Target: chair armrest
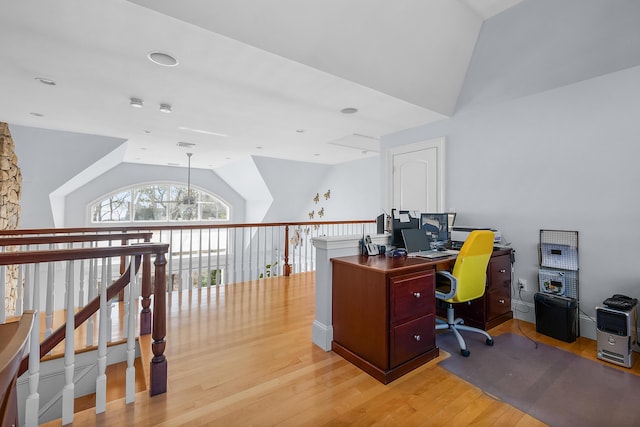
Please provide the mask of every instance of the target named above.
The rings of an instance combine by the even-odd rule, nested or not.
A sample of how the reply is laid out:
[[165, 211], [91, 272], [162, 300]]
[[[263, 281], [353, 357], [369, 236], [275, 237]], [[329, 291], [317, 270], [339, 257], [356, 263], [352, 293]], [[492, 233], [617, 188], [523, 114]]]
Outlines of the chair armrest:
[[437, 274], [446, 277], [450, 282], [450, 289], [448, 293], [444, 293], [436, 289], [436, 299], [447, 300], [455, 296], [457, 291], [457, 282], [458, 282], [457, 278], [447, 271], [438, 271]]

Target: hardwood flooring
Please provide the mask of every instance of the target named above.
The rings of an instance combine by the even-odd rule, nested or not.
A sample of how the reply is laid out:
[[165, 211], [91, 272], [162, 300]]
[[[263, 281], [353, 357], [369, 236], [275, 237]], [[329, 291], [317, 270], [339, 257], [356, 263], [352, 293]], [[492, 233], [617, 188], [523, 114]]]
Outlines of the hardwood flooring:
[[[123, 398], [108, 402], [107, 412], [96, 416], [92, 408], [75, 414], [74, 425], [210, 426], [372, 426], [540, 426], [544, 424], [512, 406], [498, 401], [440, 367], [438, 363], [446, 354], [385, 386], [333, 352], [325, 352], [311, 343], [311, 326], [314, 319], [315, 280], [313, 272], [280, 277], [181, 293], [173, 293], [168, 300], [169, 311], [167, 325], [168, 393], [151, 398], [147, 391], [137, 393], [135, 403], [126, 405]], [[595, 360], [595, 342], [582, 338], [571, 345], [536, 333], [534, 325], [513, 320], [490, 331], [495, 335], [506, 332], [524, 334], [542, 342], [564, 348]], [[61, 425], [59, 420], [47, 425]]]

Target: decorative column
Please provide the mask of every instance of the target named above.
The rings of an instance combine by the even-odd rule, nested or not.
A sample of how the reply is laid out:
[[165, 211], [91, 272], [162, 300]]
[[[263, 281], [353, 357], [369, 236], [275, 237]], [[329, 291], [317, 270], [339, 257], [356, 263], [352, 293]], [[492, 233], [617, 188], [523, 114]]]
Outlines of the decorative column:
[[[360, 254], [360, 241], [363, 235], [341, 235], [343, 236], [316, 237], [312, 238], [312, 243], [316, 249], [316, 286], [315, 309], [316, 317], [312, 325], [312, 342], [319, 347], [326, 351], [330, 351], [333, 338], [332, 313], [332, 267], [331, 258], [356, 255]], [[372, 235], [372, 241], [377, 244], [389, 245], [390, 235]]]
[[[22, 179], [15, 150], [14, 142], [11, 136], [9, 128], [7, 123], [0, 122], [0, 229], [5, 230], [17, 229], [18, 227], [21, 210], [20, 202]], [[16, 266], [7, 266], [6, 271], [4, 297], [4, 302], [7, 315], [14, 315], [16, 306], [18, 270]], [[6, 248], [7, 252], [13, 248]]]

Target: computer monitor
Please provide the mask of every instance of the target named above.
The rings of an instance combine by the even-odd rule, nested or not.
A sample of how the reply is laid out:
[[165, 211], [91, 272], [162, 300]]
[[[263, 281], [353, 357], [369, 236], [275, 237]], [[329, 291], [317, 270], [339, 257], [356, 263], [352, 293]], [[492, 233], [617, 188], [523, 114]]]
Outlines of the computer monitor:
[[454, 212], [449, 212], [447, 213], [448, 217], [448, 223], [449, 237], [451, 234], [451, 232], [455, 222], [456, 217], [456, 213]]
[[445, 242], [449, 240], [448, 213], [422, 213], [420, 219], [420, 228], [425, 230], [432, 240], [436, 241]]
[[406, 210], [400, 210], [393, 209], [392, 212], [391, 235], [391, 245], [398, 248], [406, 248], [402, 234], [402, 229], [415, 228], [420, 228], [420, 219], [410, 215], [410, 211]]

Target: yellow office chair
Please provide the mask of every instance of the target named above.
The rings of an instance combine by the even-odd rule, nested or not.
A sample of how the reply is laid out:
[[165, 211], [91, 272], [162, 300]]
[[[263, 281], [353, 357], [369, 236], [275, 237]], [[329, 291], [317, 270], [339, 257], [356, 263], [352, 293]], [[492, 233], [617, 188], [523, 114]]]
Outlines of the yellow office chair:
[[467, 302], [482, 297], [485, 291], [487, 266], [493, 250], [494, 238], [493, 232], [486, 230], [474, 230], [469, 235], [459, 252], [452, 272], [438, 270], [436, 288], [436, 298], [448, 302], [447, 313], [447, 322], [437, 319], [436, 329], [449, 329], [455, 334], [463, 356], [468, 357], [470, 353], [459, 330], [481, 333], [486, 337], [486, 344], [492, 346], [494, 342], [492, 337], [485, 331], [474, 327], [463, 325], [463, 319], [455, 318], [453, 303]]

